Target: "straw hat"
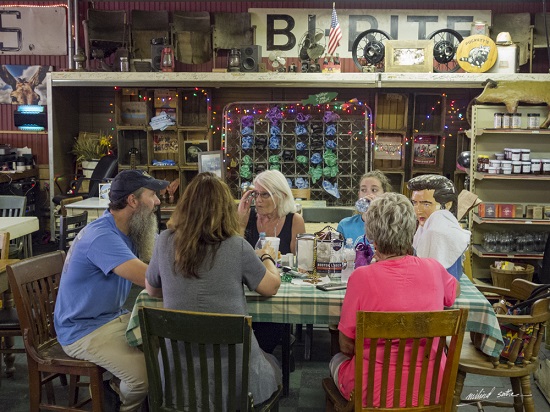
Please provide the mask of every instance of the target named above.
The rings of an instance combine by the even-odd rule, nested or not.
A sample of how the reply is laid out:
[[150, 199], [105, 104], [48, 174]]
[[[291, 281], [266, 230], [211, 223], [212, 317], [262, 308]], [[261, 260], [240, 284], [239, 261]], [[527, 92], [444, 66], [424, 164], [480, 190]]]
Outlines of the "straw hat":
[[494, 42], [498, 45], [504, 46], [505, 45], [511, 45], [513, 44], [511, 36], [509, 32], [502, 32], [497, 35], [496, 42]]

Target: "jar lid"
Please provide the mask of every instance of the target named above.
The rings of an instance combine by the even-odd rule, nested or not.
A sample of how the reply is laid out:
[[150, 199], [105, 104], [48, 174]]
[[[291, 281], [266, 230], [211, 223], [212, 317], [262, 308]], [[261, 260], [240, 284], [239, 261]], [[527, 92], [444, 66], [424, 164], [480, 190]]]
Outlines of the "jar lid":
[[514, 116], [521, 117], [522, 115], [522, 113], [513, 113], [512, 115]]
[[493, 116], [503, 116], [504, 114], [505, 113], [497, 112], [493, 114], [495, 115]]
[[528, 113], [527, 116], [530, 117], [540, 117], [540, 114], [538, 113]]
[[533, 163], [536, 163], [541, 161], [541, 159], [531, 159], [532, 164]]
[[523, 163], [520, 161], [514, 161], [513, 160], [512, 165], [517, 165], [515, 166], [520, 165]]
[[503, 165], [511, 165], [512, 163], [512, 161], [510, 160], [502, 160], [501, 163]]
[[521, 149], [509, 149], [514, 153], [520, 153], [521, 151]]
[[521, 149], [520, 148], [521, 152], [529, 153], [531, 150], [529, 149]]

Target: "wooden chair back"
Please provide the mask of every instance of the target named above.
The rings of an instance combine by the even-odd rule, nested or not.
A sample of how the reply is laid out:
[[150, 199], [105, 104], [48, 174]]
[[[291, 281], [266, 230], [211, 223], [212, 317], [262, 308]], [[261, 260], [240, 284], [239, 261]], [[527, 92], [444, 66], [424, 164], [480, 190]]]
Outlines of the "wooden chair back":
[[139, 311], [140, 324], [149, 381], [149, 407], [152, 412], [158, 411], [189, 410], [208, 410], [208, 405], [214, 405], [212, 410], [245, 411], [253, 410], [253, 401], [248, 392], [248, 372], [252, 329], [250, 316], [192, 312], [142, 307]]
[[83, 213], [77, 215], [67, 216], [60, 216], [59, 250], [67, 251], [74, 240], [80, 231], [86, 226], [88, 219], [88, 212], [84, 211]]
[[0, 217], [21, 217], [25, 215], [26, 205], [26, 196], [0, 195]]
[[[447, 411], [451, 410], [459, 359], [468, 311], [462, 309], [431, 312], [358, 312], [356, 323], [355, 356], [355, 394], [354, 399], [355, 411], [377, 411], [381, 408], [400, 408], [400, 399], [406, 401], [406, 406], [399, 409], [406, 411]], [[382, 365], [380, 400], [380, 406], [374, 406], [375, 392], [375, 371], [377, 363]], [[406, 356], [410, 351], [410, 362], [408, 379], [402, 381]], [[366, 362], [368, 366], [366, 389], [364, 396], [356, 396], [362, 394], [364, 370]], [[387, 390], [393, 382], [393, 404], [388, 403]], [[439, 367], [443, 367], [442, 383], [438, 391]], [[423, 354], [431, 351], [433, 362], [428, 362]], [[395, 379], [389, 371], [391, 363], [395, 363]], [[413, 392], [417, 395], [418, 405], [413, 406]], [[421, 372], [417, 373], [416, 365], [421, 365]], [[450, 338], [450, 343], [446, 345], [446, 338]], [[363, 405], [363, 398], [366, 398], [366, 406]], [[370, 345], [365, 342], [370, 338]], [[368, 361], [363, 360], [368, 354]], [[433, 378], [429, 383], [430, 374]]]
[[0, 254], [0, 259], [4, 260], [9, 258], [9, 253], [10, 233], [8, 232], [0, 232], [0, 249], [1, 247]]
[[7, 266], [8, 277], [13, 294], [15, 303], [20, 320], [22, 330], [26, 331], [25, 345], [29, 354], [33, 354], [40, 346], [49, 344], [52, 340], [56, 340], [56, 333], [54, 327], [54, 311], [61, 274], [65, 258], [65, 252], [57, 251], [26, 259], [12, 265]]
[[311, 198], [311, 190], [310, 188], [306, 188], [304, 189], [291, 189], [292, 194], [294, 198], [295, 199], [310, 200]]
[[70, 204], [75, 203], [79, 201], [81, 201], [85, 198], [82, 196], [76, 196], [74, 197], [66, 198], [61, 200], [60, 203], [60, 208], [61, 206], [60, 212], [60, 216], [67, 216], [67, 210], [66, 206]]
[[[546, 322], [550, 319], [550, 288], [544, 288], [537, 298], [531, 298], [531, 293], [541, 285], [522, 279], [514, 279], [509, 289], [483, 285], [475, 285], [489, 300], [495, 302], [494, 306], [497, 316], [500, 325], [514, 326], [518, 331], [518, 336], [507, 355], [506, 367], [521, 367], [529, 366], [537, 360], [541, 344], [545, 337]], [[510, 315], [506, 313], [510, 306], [526, 301], [525, 314]], [[522, 349], [522, 339], [529, 332], [529, 344]], [[501, 366], [499, 360], [494, 358], [493, 363], [496, 368]]]
[[[499, 357], [490, 357], [475, 348], [475, 339], [472, 343], [464, 341], [460, 359], [458, 375], [455, 390], [454, 411], [458, 410], [457, 406], [472, 403], [471, 398], [461, 399], [465, 379], [468, 373], [492, 377], [509, 378], [513, 395], [509, 397], [490, 397], [475, 399], [475, 403], [479, 410], [483, 410], [483, 406], [493, 406], [529, 412], [535, 412], [536, 408], [532, 395], [531, 382], [531, 375], [539, 368], [538, 357], [541, 345], [544, 339], [546, 323], [550, 318], [550, 289], [547, 284], [541, 287], [540, 294], [534, 291], [542, 286], [523, 279], [514, 279], [510, 289], [481, 285], [476, 285], [481, 292], [491, 301], [493, 300], [497, 318], [503, 332], [503, 338], [505, 346]], [[518, 303], [525, 303], [522, 314], [508, 315], [510, 306]]]
[[[27, 361], [29, 376], [29, 396], [30, 410], [45, 410], [74, 411], [91, 400], [93, 412], [103, 412], [103, 394], [102, 377], [104, 369], [91, 362], [76, 359], [66, 355], [57, 339], [54, 323], [54, 312], [64, 263], [66, 255], [64, 251], [56, 251], [23, 260], [7, 267], [7, 272], [23, 334], [23, 340], [27, 354]], [[55, 398], [49, 392], [47, 404], [42, 401], [43, 384], [51, 386], [52, 379], [68, 374], [75, 377], [69, 388], [69, 406], [55, 404]], [[89, 376], [90, 397], [84, 400], [78, 398], [78, 390], [80, 376]]]

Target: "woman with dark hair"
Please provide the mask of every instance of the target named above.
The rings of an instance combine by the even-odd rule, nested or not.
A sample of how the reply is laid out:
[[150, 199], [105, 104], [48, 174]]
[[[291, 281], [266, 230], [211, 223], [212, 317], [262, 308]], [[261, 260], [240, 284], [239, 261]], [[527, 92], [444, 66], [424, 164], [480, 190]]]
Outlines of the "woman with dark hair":
[[[274, 250], [269, 246], [256, 252], [239, 233], [239, 223], [233, 198], [227, 185], [212, 173], [201, 173], [190, 182], [179, 201], [169, 224], [169, 229], [160, 234], [155, 245], [155, 249], [146, 274], [146, 289], [150, 295], [163, 298], [165, 308], [191, 311], [246, 315], [248, 310], [242, 284], [266, 297], [276, 294], [280, 285], [280, 277], [275, 264]], [[261, 351], [253, 334], [250, 358], [249, 387], [256, 404], [267, 400], [276, 390], [281, 381], [281, 372], [274, 357]]]
[[[366, 213], [366, 235], [374, 243], [379, 260], [371, 265], [358, 268], [351, 274], [343, 303], [339, 325], [339, 342], [341, 352], [335, 355], [330, 362], [329, 367], [336, 385], [344, 397], [348, 400], [355, 384], [354, 356], [357, 311], [385, 311], [390, 312], [413, 311], [437, 311], [453, 304], [459, 292], [459, 282], [448, 273], [443, 266], [433, 259], [425, 259], [410, 255], [412, 240], [416, 225], [414, 210], [409, 200], [404, 195], [393, 193], [385, 193], [373, 201]], [[374, 378], [375, 407], [380, 404], [382, 365], [377, 363]], [[411, 344], [405, 352], [405, 367], [402, 372], [402, 383], [408, 380]], [[368, 375], [369, 349], [366, 344], [363, 385], [367, 385], [370, 379]], [[392, 384], [387, 386], [388, 404], [392, 404], [394, 389]], [[407, 391], [401, 390], [400, 406], [405, 407]], [[421, 363], [425, 358], [432, 362], [436, 360], [433, 352], [419, 358]], [[395, 364], [390, 364], [387, 372], [392, 376], [396, 375]], [[421, 365], [416, 364], [417, 379], [420, 374]], [[418, 405], [418, 399], [412, 398], [413, 405]], [[431, 382], [432, 377], [427, 375], [427, 382]], [[385, 343], [377, 349], [383, 351]], [[437, 379], [442, 379], [442, 372]]]
[[470, 232], [461, 228], [456, 217], [458, 197], [453, 182], [441, 175], [421, 175], [409, 180], [407, 185], [411, 193], [411, 199], [418, 222], [418, 228], [414, 236], [413, 245], [417, 256], [434, 258], [440, 262], [458, 281], [462, 275], [462, 257], [470, 241]]

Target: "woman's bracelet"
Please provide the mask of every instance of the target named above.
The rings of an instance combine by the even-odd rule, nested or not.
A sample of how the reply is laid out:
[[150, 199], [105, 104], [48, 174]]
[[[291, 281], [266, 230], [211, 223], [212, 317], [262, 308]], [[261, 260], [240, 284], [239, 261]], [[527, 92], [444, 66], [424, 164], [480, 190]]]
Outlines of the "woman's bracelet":
[[274, 259], [273, 260], [272, 256], [266, 253], [267, 254], [263, 254], [260, 258], [260, 259], [263, 263], [266, 260], [271, 260], [275, 266], [276, 264], [276, 263]]

